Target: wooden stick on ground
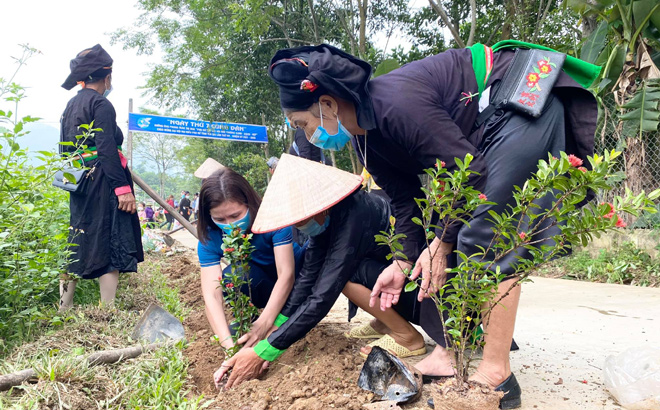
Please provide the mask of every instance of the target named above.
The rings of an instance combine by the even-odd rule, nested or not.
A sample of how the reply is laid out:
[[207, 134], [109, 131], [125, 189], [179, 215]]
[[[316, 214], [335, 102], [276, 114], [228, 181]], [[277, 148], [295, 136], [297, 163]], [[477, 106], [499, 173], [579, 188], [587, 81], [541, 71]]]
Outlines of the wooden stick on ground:
[[[135, 358], [146, 352], [152, 351], [170, 344], [174, 343], [170, 341], [168, 342], [162, 342], [145, 345], [140, 345], [119, 349], [95, 352], [87, 356], [82, 355], [75, 358], [81, 360], [86, 360], [89, 366], [93, 366], [101, 364], [112, 363], [116, 363], [128, 359]], [[38, 375], [34, 369], [26, 369], [17, 372], [0, 376], [0, 391], [5, 391], [26, 381], [34, 378]]]

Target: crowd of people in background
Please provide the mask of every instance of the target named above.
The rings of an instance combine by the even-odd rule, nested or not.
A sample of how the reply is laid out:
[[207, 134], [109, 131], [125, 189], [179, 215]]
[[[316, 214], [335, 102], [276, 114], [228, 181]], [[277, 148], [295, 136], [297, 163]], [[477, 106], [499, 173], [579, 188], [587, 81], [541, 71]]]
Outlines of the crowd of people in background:
[[[172, 215], [164, 208], [160, 206], [155, 207], [153, 202], [138, 202], [137, 207], [137, 213], [141, 226], [151, 229], [160, 229], [168, 231], [178, 228], [178, 223]], [[195, 193], [192, 199], [189, 191], [181, 191], [181, 196], [180, 200], [175, 200], [174, 195], [168, 195], [166, 203], [177, 211], [187, 220], [193, 222], [198, 219], [199, 193]]]

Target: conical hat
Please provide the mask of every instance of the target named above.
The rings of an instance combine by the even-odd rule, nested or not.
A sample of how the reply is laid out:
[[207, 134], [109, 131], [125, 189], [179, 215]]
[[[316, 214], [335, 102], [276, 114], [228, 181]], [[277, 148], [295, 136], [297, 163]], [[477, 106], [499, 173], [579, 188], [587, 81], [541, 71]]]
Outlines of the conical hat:
[[287, 154], [283, 154], [264, 195], [262, 202], [251, 229], [255, 233], [262, 233], [269, 232], [292, 225], [332, 207], [357, 189], [362, 184], [362, 177], [333, 167]]
[[194, 176], [203, 179], [208, 177], [216, 171], [220, 169], [224, 168], [224, 166], [215, 160], [211, 158], [207, 158], [203, 164], [194, 172]]

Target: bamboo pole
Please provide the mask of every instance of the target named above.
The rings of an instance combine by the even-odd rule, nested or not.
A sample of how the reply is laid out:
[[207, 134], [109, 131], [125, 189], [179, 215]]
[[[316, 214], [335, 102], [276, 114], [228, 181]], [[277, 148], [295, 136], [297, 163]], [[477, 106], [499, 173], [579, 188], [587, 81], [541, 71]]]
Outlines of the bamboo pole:
[[131, 170], [131, 174], [134, 181], [140, 188], [165, 209], [191, 233], [194, 237], [198, 239], [197, 232], [195, 228], [192, 224], [181, 215], [177, 210], [172, 207], [155, 191], [141, 178], [135, 173]]

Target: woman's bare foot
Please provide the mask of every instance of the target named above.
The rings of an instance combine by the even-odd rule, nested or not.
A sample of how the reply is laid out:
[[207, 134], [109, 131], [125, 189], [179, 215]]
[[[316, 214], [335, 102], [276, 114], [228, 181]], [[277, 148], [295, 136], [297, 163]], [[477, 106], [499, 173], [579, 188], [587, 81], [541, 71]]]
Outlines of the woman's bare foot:
[[469, 377], [469, 380], [478, 382], [489, 386], [494, 389], [504, 382], [511, 374], [510, 368], [503, 368], [487, 364], [482, 361], [473, 375]]
[[370, 321], [370, 326], [377, 332], [381, 334], [388, 334], [391, 332], [389, 328], [382, 322], [375, 318]]
[[[413, 331], [408, 333], [400, 334], [390, 330], [389, 335], [399, 344], [403, 346], [412, 351], [422, 349], [425, 345], [424, 337], [417, 331], [411, 327]], [[365, 346], [361, 348], [361, 352], [367, 356], [371, 351], [371, 346]], [[378, 331], [375, 327], [374, 329]]]
[[436, 346], [430, 355], [418, 362], [415, 366], [423, 375], [436, 376], [453, 376], [455, 371], [452, 358], [448, 351], [442, 347]]

